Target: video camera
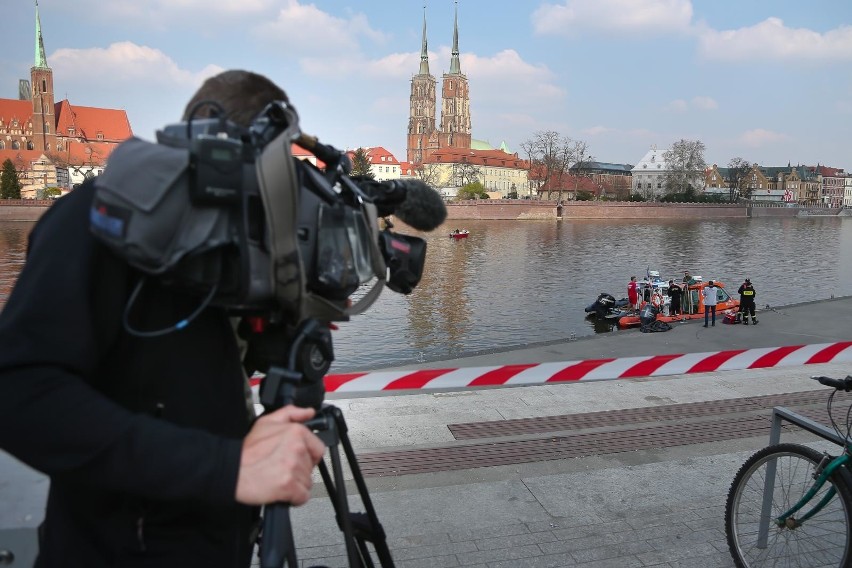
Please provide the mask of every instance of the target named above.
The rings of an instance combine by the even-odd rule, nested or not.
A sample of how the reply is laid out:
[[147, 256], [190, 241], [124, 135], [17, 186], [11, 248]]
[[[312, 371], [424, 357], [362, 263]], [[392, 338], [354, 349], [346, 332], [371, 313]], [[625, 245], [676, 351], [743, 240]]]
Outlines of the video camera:
[[[244, 332], [271, 337], [255, 367], [264, 372], [284, 341], [290, 344], [299, 326], [310, 319], [325, 323], [344, 320], [367, 309], [377, 299], [384, 285], [399, 293], [409, 294], [421, 279], [427, 243], [421, 238], [392, 232], [389, 219], [380, 231], [378, 218], [393, 214], [417, 230], [432, 230], [444, 221], [447, 211], [438, 193], [418, 180], [377, 181], [349, 176], [352, 166], [346, 154], [300, 132], [297, 110], [283, 101], [270, 104], [246, 129], [220, 118], [193, 118], [203, 104], [218, 108], [217, 117], [226, 114], [215, 102], [197, 104], [186, 122], [167, 126], [157, 133], [158, 144], [132, 138], [115, 149], [103, 174], [95, 180], [95, 196], [89, 218], [93, 234], [145, 275], [200, 293], [198, 314], [206, 305], [223, 307], [236, 316], [247, 316]], [[333, 358], [327, 324], [307, 340], [308, 348], [300, 358], [322, 377]], [[324, 172], [312, 163], [292, 157], [292, 143], [312, 152], [325, 166]], [[161, 335], [182, 328], [194, 315], [165, 330], [138, 330], [127, 324], [128, 331], [137, 335]], [[362, 294], [358, 289], [372, 283]]]

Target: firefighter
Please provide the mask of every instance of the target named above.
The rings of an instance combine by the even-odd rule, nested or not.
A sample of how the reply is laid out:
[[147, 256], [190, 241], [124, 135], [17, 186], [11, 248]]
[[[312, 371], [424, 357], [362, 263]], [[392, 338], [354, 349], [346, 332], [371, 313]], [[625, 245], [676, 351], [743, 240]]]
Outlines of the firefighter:
[[739, 314], [741, 315], [743, 324], [748, 326], [748, 317], [751, 316], [752, 324], [757, 324], [758, 322], [755, 316], [755, 304], [756, 292], [749, 278], [746, 278], [743, 284], [739, 287], [738, 292], [740, 296], [740, 301]]

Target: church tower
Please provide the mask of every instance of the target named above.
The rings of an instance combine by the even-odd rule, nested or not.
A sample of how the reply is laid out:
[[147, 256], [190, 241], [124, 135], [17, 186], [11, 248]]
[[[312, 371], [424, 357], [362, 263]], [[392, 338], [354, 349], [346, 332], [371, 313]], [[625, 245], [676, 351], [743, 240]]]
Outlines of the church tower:
[[444, 148], [462, 148], [469, 149], [471, 145], [471, 124], [469, 100], [469, 89], [467, 77], [461, 73], [459, 56], [458, 39], [458, 4], [456, 0], [453, 40], [450, 71], [442, 76], [442, 104], [439, 147]]
[[437, 148], [438, 142], [436, 127], [436, 78], [430, 74], [428, 60], [425, 5], [424, 12], [422, 42], [419, 73], [411, 79], [410, 106], [410, 114], [407, 138], [407, 161], [411, 163], [421, 163], [430, 145]]
[[36, 0], [35, 64], [31, 69], [33, 115], [32, 120], [32, 137], [33, 149], [42, 151], [51, 152], [56, 150], [56, 134], [55, 130], [56, 120], [54, 106], [54, 93], [52, 69], [47, 65], [38, 9], [38, 4]]

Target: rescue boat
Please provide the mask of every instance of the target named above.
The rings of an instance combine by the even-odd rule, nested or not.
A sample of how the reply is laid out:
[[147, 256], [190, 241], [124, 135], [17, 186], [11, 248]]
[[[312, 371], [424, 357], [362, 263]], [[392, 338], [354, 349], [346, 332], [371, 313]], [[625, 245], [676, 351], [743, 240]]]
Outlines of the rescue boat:
[[688, 285], [683, 283], [682, 287], [686, 287], [687, 292], [681, 301], [682, 314], [670, 315], [668, 298], [664, 297], [662, 291], [655, 291], [652, 295], [650, 301], [643, 301], [640, 305], [640, 313], [624, 315], [618, 319], [618, 328], [627, 328], [639, 326], [643, 323], [640, 316], [644, 308], [648, 303], [656, 312], [655, 320], [670, 323], [704, 318], [704, 300], [703, 291], [708, 285], [710, 281], [714, 282], [717, 292], [716, 319], [721, 323], [726, 314], [735, 314], [739, 309], [739, 300], [732, 297], [726, 290], [723, 282], [716, 280], [707, 281], [699, 281]]

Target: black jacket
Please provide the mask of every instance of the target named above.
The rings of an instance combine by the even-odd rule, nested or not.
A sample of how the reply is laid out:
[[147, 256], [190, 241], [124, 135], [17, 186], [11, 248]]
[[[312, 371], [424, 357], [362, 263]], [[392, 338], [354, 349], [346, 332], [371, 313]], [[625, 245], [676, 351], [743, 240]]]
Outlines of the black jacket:
[[[157, 338], [139, 338], [126, 333], [121, 323], [128, 296], [140, 276], [93, 239], [87, 227], [93, 191], [91, 181], [55, 203], [38, 222], [30, 237], [27, 262], [0, 317], [0, 447], [34, 468], [49, 475], [51, 482], [37, 567], [100, 566], [248, 566], [251, 552], [250, 534], [257, 511], [234, 501], [242, 439], [251, 421], [237, 345], [226, 313], [209, 307], [185, 329]], [[196, 297], [152, 284], [145, 286], [128, 318], [137, 329], [152, 330], [170, 326], [189, 315], [200, 302]]]
[[749, 305], [755, 303], [756, 295], [756, 290], [754, 289], [753, 285], [744, 283], [739, 287], [738, 292], [740, 296], [740, 305]]

